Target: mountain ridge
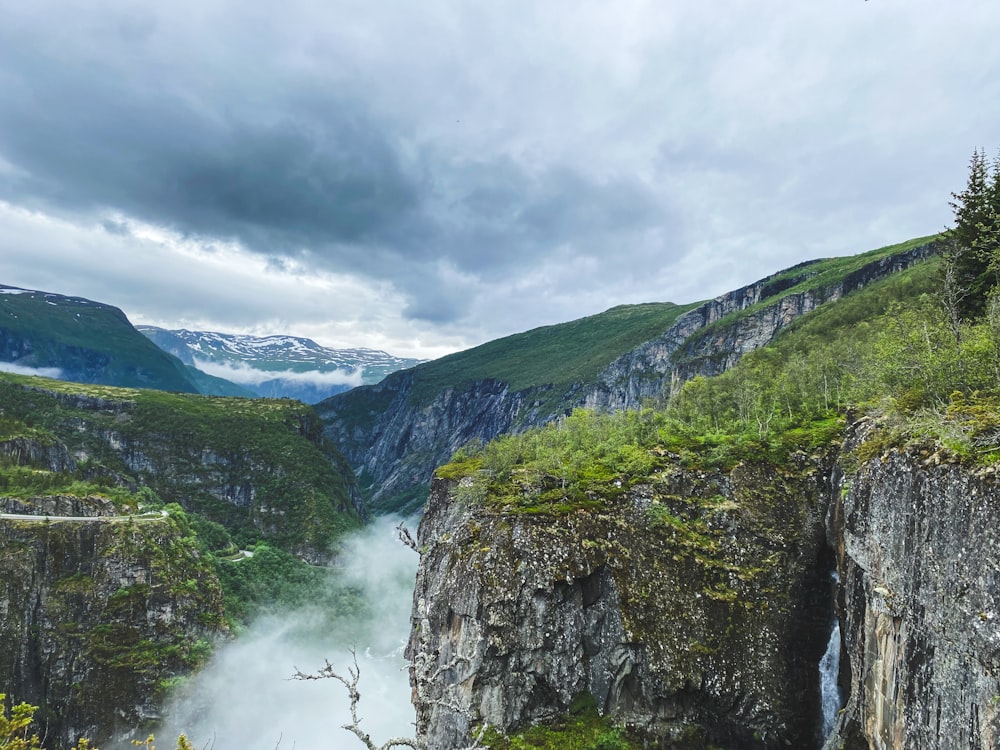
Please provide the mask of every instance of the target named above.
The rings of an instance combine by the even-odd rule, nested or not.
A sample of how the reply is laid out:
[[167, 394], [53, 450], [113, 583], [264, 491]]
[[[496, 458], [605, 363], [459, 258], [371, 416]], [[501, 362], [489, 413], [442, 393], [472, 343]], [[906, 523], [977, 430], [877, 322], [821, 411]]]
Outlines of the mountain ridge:
[[[433, 469], [468, 441], [486, 442], [499, 435], [547, 423], [577, 407], [610, 410], [638, 407], [648, 399], [668, 398], [677, 386], [696, 375], [711, 375], [724, 371], [748, 352], [767, 344], [779, 331], [799, 317], [868, 284], [916, 264], [937, 252], [936, 236], [928, 236], [854, 255], [803, 262], [706, 302], [678, 305], [670, 303], [617, 307], [594, 316], [510, 336], [391, 375], [377, 385], [357, 388], [319, 403], [316, 407], [326, 426], [326, 433], [352, 464], [376, 511], [415, 510], [422, 504]], [[577, 377], [565, 377], [566, 362], [581, 362], [579, 350], [588, 341], [601, 341], [604, 363], [587, 369], [574, 365]], [[633, 339], [615, 335], [629, 324], [629, 314], [644, 315], [654, 310], [660, 317]], [[510, 370], [533, 373], [532, 378], [509, 377]], [[585, 321], [590, 326], [581, 337], [572, 335]], [[552, 341], [569, 331], [562, 347]], [[528, 362], [519, 371], [511, 362]], [[534, 349], [516, 348], [527, 341]]]
[[137, 330], [166, 352], [178, 357], [184, 363], [205, 372], [234, 381], [253, 394], [264, 397], [292, 397], [312, 404], [358, 385], [376, 383], [392, 372], [419, 364], [422, 360], [399, 357], [380, 350], [363, 347], [340, 349], [323, 346], [309, 338], [280, 334], [264, 336], [183, 329], [166, 329], [155, 326], [139, 325]]
[[140, 334], [119, 308], [81, 297], [0, 285], [0, 368], [27, 373], [33, 372], [75, 382], [215, 395], [239, 395], [243, 392], [235, 385], [209, 375], [191, 372], [181, 361], [157, 347]]

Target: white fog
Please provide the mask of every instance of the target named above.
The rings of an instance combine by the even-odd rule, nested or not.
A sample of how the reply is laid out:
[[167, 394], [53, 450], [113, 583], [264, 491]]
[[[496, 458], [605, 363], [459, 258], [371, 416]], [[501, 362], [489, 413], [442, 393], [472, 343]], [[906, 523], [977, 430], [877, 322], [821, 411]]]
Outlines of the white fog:
[[361, 726], [379, 743], [392, 736], [412, 736], [414, 718], [403, 651], [408, 634], [412, 587], [419, 555], [398, 540], [395, 529], [399, 519], [382, 518], [346, 541], [338, 569], [333, 573], [341, 582], [361, 591], [364, 604], [359, 615], [339, 617], [312, 607], [261, 617], [236, 639], [220, 646], [208, 666], [179, 691], [184, 695], [169, 708], [167, 725], [158, 731], [158, 745], [168, 747], [181, 731], [200, 749], [231, 750], [309, 750], [322, 747], [348, 750], [364, 746], [341, 726], [351, 720], [346, 689], [337, 680], [301, 681], [291, 679], [297, 668], [304, 672], [316, 672], [328, 659], [340, 673], [346, 674], [354, 648], [361, 673], [359, 685]]

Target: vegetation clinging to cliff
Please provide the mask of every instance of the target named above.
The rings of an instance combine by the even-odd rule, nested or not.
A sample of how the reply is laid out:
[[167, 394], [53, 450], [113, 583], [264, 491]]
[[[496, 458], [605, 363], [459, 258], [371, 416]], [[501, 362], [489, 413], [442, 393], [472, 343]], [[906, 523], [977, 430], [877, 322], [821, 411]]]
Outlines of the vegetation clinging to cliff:
[[[122, 477], [130, 477], [134, 484], [145, 485], [166, 502], [176, 501], [241, 533], [246, 543], [265, 537], [286, 548], [304, 544], [324, 547], [341, 534], [360, 525], [360, 517], [350, 502], [348, 483], [351, 471], [337, 451], [322, 438], [321, 425], [309, 406], [288, 400], [222, 398], [78, 384], [1, 374], [0, 383], [0, 426], [8, 437], [30, 437], [64, 443], [70, 452], [89, 457], [79, 467], [80, 479], [120, 484]], [[241, 490], [249, 495], [241, 508], [217, 495]], [[265, 517], [255, 523], [251, 511]]]
[[[26, 442], [62, 457], [63, 469], [6, 457], [0, 460], [0, 494], [30, 503], [33, 498], [57, 496], [82, 499], [87, 506], [108, 499], [124, 514], [173, 502], [182, 503], [189, 514], [183, 518], [179, 505], [172, 517], [188, 525], [205, 559], [211, 561], [226, 590], [227, 617], [241, 620], [269, 602], [287, 604], [303, 600], [308, 590], [323, 590], [324, 574], [291, 554], [305, 544], [328, 549], [342, 533], [360, 526], [361, 520], [349, 497], [350, 470], [339, 453], [322, 438], [321, 427], [310, 406], [288, 400], [221, 398], [62, 382], [0, 373], [0, 441], [13, 445]], [[222, 498], [241, 487], [242, 507]], [[245, 557], [239, 549], [258, 550], [253, 557]]]
[[593, 697], [588, 694], [583, 694], [577, 698], [567, 715], [551, 726], [534, 726], [508, 737], [494, 731], [487, 731], [484, 740], [485, 747], [491, 750], [563, 750], [568, 747], [577, 750], [632, 750], [641, 747], [640, 743], [631, 741], [623, 730], [615, 726], [609, 718], [600, 715]]
[[715, 378], [696, 377], [668, 399], [643, 411], [601, 415], [578, 411], [556, 424], [522, 434], [503, 436], [485, 446], [466, 445], [437, 476], [468, 479], [460, 490], [465, 496], [527, 512], [553, 512], [594, 504], [620, 493], [629, 483], [643, 480], [670, 455], [699, 465], [725, 467], [753, 454], [780, 462], [790, 450], [809, 449], [839, 438], [838, 418], [849, 408], [877, 409], [897, 415], [913, 426], [929, 422], [920, 415], [932, 413], [953, 444], [988, 440], [983, 435], [996, 420], [987, 415], [1000, 387], [1000, 328], [982, 320], [962, 323], [962, 335], [956, 340], [938, 296], [940, 259], [932, 259], [812, 312], [790, 325], [770, 346], [747, 355], [737, 366]]

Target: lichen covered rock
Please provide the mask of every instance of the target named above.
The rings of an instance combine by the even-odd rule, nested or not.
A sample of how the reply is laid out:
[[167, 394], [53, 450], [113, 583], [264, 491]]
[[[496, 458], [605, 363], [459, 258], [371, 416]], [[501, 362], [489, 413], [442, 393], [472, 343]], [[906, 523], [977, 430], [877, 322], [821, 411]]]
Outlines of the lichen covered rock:
[[1000, 584], [997, 565], [1000, 558], [999, 508], [1000, 486], [994, 469], [958, 464], [936, 447], [895, 447], [867, 461], [846, 480], [834, 517], [842, 584], [841, 598], [845, 654], [841, 675], [848, 701], [837, 728], [827, 747], [922, 750], [956, 748], [983, 750], [1000, 746]]
[[417, 540], [421, 548], [409, 649], [419, 731], [436, 750], [462, 747], [474, 726], [483, 723], [505, 732], [564, 715], [578, 695], [590, 692], [600, 708], [656, 747], [806, 747], [818, 745], [819, 693], [816, 667], [824, 648], [832, 609], [824, 526], [830, 460], [797, 454], [783, 470], [769, 464], [742, 464], [727, 473], [673, 467], [588, 509], [536, 514], [464, 500], [461, 482], [435, 480]]
[[144, 520], [38, 521], [0, 519], [0, 570], [4, 571], [0, 592], [0, 691], [41, 707], [36, 718], [52, 746], [68, 746], [84, 735], [101, 743], [140, 731], [158, 713], [157, 701], [170, 678], [188, 672], [208, 655], [210, 640], [223, 630], [223, 605], [220, 584], [180, 521], [164, 517]]

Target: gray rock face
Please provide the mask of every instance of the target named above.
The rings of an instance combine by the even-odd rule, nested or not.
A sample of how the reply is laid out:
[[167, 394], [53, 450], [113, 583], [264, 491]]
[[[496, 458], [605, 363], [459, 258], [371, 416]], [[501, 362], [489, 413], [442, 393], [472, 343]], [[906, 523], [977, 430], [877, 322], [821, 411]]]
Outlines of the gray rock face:
[[44, 443], [39, 440], [20, 437], [16, 437], [6, 440], [0, 441], [0, 456], [5, 457], [15, 466], [35, 466], [44, 467], [50, 471], [61, 472], [74, 470], [76, 465], [65, 446], [61, 444]]
[[995, 470], [967, 469], [952, 463], [940, 463], [940, 454], [912, 449], [894, 450], [865, 464], [844, 486], [844, 492], [835, 509], [834, 529], [838, 539], [845, 658], [840, 677], [850, 699], [827, 748], [920, 749], [970, 748], [980, 750], [1000, 747], [1000, 580], [997, 563], [1000, 558], [997, 500], [1000, 488]]
[[[73, 410], [73, 434], [59, 433], [69, 446], [53, 437], [44, 440], [20, 437], [0, 442], [0, 454], [17, 465], [32, 466], [52, 472], [71, 472], [84, 467], [84, 479], [98, 479], [133, 491], [145, 484], [155, 490], [164, 502], [177, 502], [189, 511], [200, 512], [233, 527], [251, 525], [265, 535], [280, 540], [290, 551], [314, 563], [327, 563], [331, 557], [329, 530], [318, 521], [302, 518], [310, 511], [295, 498], [303, 496], [279, 491], [282, 483], [301, 483], [292, 461], [277, 464], [268, 453], [253, 452], [253, 435], [246, 446], [239, 441], [193, 435], [189, 438], [154, 426], [135, 428], [135, 402], [35, 389]], [[306, 412], [288, 427], [317, 448], [342, 482], [322, 486], [325, 497], [309, 496], [317, 512], [331, 510], [367, 518], [368, 512], [351, 469], [324, 436], [319, 418]], [[90, 515], [84, 512], [57, 515]]]
[[160, 680], [188, 672], [207, 652], [207, 641], [221, 632], [222, 591], [212, 571], [183, 540], [184, 532], [167, 519], [136, 522], [88, 521], [43, 522], [0, 519], [0, 681], [0, 692], [41, 707], [36, 717], [50, 747], [71, 747], [80, 736], [90, 737], [101, 747], [114, 740], [141, 735], [148, 721], [158, 715]]
[[[527, 391], [512, 393], [506, 384], [495, 380], [477, 381], [464, 390], [449, 388], [437, 394], [428, 406], [416, 406], [412, 399], [413, 379], [410, 373], [402, 372], [370, 388], [376, 401], [385, 405], [368, 429], [362, 428], [352, 416], [338, 414], [325, 402], [316, 408], [325, 423], [325, 433], [343, 453], [354, 468], [356, 475], [372, 478], [378, 488], [371, 501], [374, 507], [384, 506], [396, 496], [412, 494], [415, 487], [425, 484], [434, 468], [447, 460], [458, 448], [472, 440], [488, 441], [500, 434], [513, 431], [530, 395]], [[422, 491], [399, 507], [404, 511], [417, 509], [422, 505], [426, 494]]]
[[513, 391], [502, 381], [477, 381], [462, 389], [449, 388], [435, 395], [427, 406], [414, 397], [413, 377], [408, 371], [396, 372], [375, 386], [361, 387], [317, 405], [317, 410], [326, 425], [326, 433], [348, 459], [358, 475], [367, 477], [372, 489], [372, 507], [393, 509], [402, 505], [408, 510], [419, 509], [434, 468], [447, 461], [456, 449], [474, 437], [487, 441], [506, 432], [519, 431], [546, 423], [577, 407], [611, 411], [639, 407], [645, 400], [661, 398], [693, 376], [717, 374], [733, 366], [742, 356], [770, 342], [784, 326], [825, 302], [832, 301], [929, 257], [936, 249], [927, 244], [871, 263], [837, 283], [786, 296], [728, 325], [708, 328], [732, 313], [745, 310], [812, 277], [811, 262], [797, 267], [785, 279], [771, 276], [707, 302], [679, 317], [669, 329], [609, 364], [593, 383], [577, 383], [558, 396], [561, 410], [538, 410], [541, 401], [552, 402], [552, 385]]
[[422, 553], [417, 579], [409, 650], [419, 732], [434, 750], [464, 747], [472, 726], [482, 722], [506, 732], [565, 714], [576, 696], [590, 692], [602, 711], [625, 723], [654, 746], [776, 748], [818, 746], [819, 687], [816, 667], [824, 648], [832, 609], [823, 521], [829, 465], [823, 458], [800, 457], [794, 470], [782, 474], [744, 465], [725, 475], [672, 469], [601, 509], [553, 515], [527, 515], [463, 502], [462, 486], [436, 479], [418, 534]]
[[772, 296], [808, 280], [812, 275], [810, 262], [794, 268], [801, 272], [779, 280], [769, 277], [709, 301], [680, 317], [668, 331], [611, 364], [600, 377], [600, 382], [587, 393], [584, 404], [592, 409], [615, 410], [638, 407], [645, 400], [663, 396], [684, 382], [698, 375], [710, 376], [722, 373], [732, 367], [745, 355], [768, 344], [788, 323], [826, 303], [834, 301], [873, 282], [903, 270], [929, 257], [935, 250], [933, 245], [926, 245], [877, 260], [848, 275], [841, 282], [787, 295], [777, 301], [731, 323], [708, 329], [728, 315], [749, 308]]
[[[461, 747], [477, 722], [508, 731], [565, 714], [575, 694], [590, 691], [601, 708], [660, 748], [819, 747], [818, 666], [830, 629], [834, 598], [842, 632], [840, 684], [846, 701], [825, 750], [915, 750], [1000, 748], [1000, 537], [997, 532], [1000, 477], [996, 467], [976, 467], [950, 462], [939, 446], [894, 448], [873, 458], [872, 424], [864, 421], [853, 427], [837, 469], [817, 458], [798, 457], [784, 467], [742, 464], [729, 475], [673, 470], [633, 489], [605, 510], [534, 516], [467, 502], [461, 486], [436, 479], [418, 537], [421, 549], [409, 650], [419, 730], [435, 750]], [[655, 523], [657, 507], [672, 519], [666, 529]], [[835, 564], [841, 580], [835, 592], [828, 574]]]

